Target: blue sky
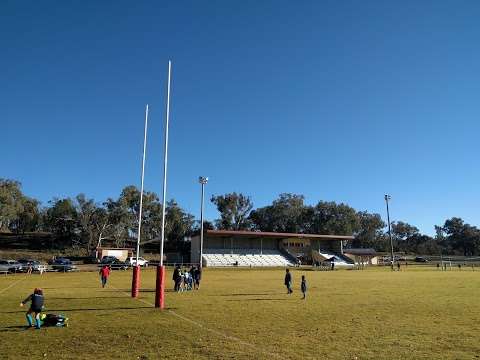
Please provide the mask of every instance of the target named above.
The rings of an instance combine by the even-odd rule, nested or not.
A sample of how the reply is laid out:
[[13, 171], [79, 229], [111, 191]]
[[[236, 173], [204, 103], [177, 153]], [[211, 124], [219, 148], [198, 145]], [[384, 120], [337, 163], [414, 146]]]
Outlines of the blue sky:
[[[250, 195], [256, 207], [267, 205], [282, 192], [303, 193], [308, 204], [322, 200], [345, 202], [357, 209], [385, 214], [383, 193], [392, 194], [391, 219], [407, 221], [428, 233], [452, 215], [479, 226], [480, 174], [477, 145], [480, 113], [480, 5], [474, 1], [304, 1], [201, 1], [169, 2], [147, 1], [1, 1], [0, 6], [0, 176], [21, 181], [25, 193], [46, 202], [53, 197], [74, 196], [81, 191], [100, 202], [118, 195], [124, 185], [139, 184], [145, 103], [151, 104], [145, 188], [161, 194], [163, 167], [163, 128], [167, 61], [173, 60], [173, 74], [168, 197], [176, 199], [186, 210], [198, 216], [200, 191], [197, 176], [210, 176], [206, 196], [235, 191]], [[207, 204], [206, 217], [213, 220], [217, 215], [214, 206]]]

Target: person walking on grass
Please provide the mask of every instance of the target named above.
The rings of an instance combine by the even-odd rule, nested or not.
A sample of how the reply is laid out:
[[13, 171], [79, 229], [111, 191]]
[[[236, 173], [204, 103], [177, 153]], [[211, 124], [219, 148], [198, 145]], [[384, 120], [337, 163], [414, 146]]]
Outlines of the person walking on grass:
[[99, 273], [101, 277], [101, 281], [102, 287], [103, 289], [105, 287], [109, 276], [110, 276], [110, 268], [106, 265], [104, 265], [101, 269]]
[[34, 314], [35, 322], [35, 328], [40, 329], [41, 327], [40, 314], [44, 305], [44, 301], [43, 290], [40, 288], [35, 288], [33, 293], [20, 303], [20, 306], [23, 307], [26, 303], [31, 302], [30, 307], [26, 314], [27, 323], [30, 328], [34, 326], [33, 323], [32, 314]]
[[194, 279], [194, 288], [197, 290], [199, 290], [201, 280], [202, 276], [202, 269], [201, 267], [197, 267], [195, 270]]
[[305, 301], [306, 297], [307, 287], [307, 283], [304, 275], [302, 275], [301, 282], [301, 291], [303, 295], [303, 296], [302, 300], [303, 298]]
[[286, 269], [286, 275], [285, 273], [284, 283], [287, 288], [287, 294], [289, 294], [293, 293], [292, 286], [292, 277], [290, 272], [289, 269]]

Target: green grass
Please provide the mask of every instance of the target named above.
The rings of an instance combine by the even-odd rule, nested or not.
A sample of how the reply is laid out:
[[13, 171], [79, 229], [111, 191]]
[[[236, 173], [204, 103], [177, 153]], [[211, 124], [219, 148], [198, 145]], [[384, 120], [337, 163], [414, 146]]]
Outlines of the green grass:
[[[480, 271], [454, 270], [445, 272], [409, 267], [407, 271], [392, 273], [386, 269], [355, 271], [314, 272], [307, 270], [293, 270], [295, 293], [287, 296], [283, 283], [284, 269], [205, 269], [201, 291], [166, 294], [167, 311], [153, 309], [155, 273], [153, 269], [142, 271], [142, 291], [138, 301], [128, 297], [132, 272], [114, 271], [106, 289], [101, 289], [97, 273], [88, 273], [0, 276], [0, 358], [17, 359], [244, 359], [479, 359], [480, 309]], [[45, 290], [47, 312], [62, 313], [70, 318], [70, 328], [44, 328], [40, 330], [24, 330], [24, 310], [19, 304], [36, 286]], [[310, 287], [307, 300], [302, 302], [298, 288], [301, 274], [305, 274]], [[169, 290], [172, 284], [170, 271], [167, 276]]]

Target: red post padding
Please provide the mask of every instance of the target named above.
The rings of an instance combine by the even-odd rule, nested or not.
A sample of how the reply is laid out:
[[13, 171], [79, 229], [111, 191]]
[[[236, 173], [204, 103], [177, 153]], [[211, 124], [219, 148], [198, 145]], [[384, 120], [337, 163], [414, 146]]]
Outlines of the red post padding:
[[131, 290], [131, 296], [134, 298], [138, 297], [140, 285], [140, 266], [137, 265], [133, 267], [132, 287]]
[[164, 309], [164, 305], [165, 285], [165, 266], [158, 266], [157, 269], [156, 286], [155, 307], [162, 309]]

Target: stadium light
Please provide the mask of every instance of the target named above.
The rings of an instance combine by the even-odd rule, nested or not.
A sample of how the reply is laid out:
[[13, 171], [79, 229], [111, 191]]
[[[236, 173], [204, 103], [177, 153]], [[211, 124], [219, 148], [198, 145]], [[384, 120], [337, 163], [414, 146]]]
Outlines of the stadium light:
[[199, 258], [200, 265], [199, 263], [200, 268], [202, 268], [203, 246], [203, 222], [204, 202], [204, 188], [205, 186], [208, 182], [208, 177], [204, 177], [200, 176], [199, 178], [199, 182], [201, 185], [201, 203], [200, 224], [201, 222], [200, 229], [200, 260]]
[[394, 261], [393, 242], [391, 232], [391, 228], [389, 212], [389, 201], [391, 198], [391, 196], [387, 194], [385, 194], [384, 197], [386, 204], [387, 211], [388, 229], [389, 237], [390, 241], [391, 253], [391, 269], [393, 272], [394, 268]]
[[165, 128], [164, 139], [165, 139], [164, 146], [164, 167], [163, 190], [162, 217], [161, 237], [160, 248], [160, 261], [157, 267], [155, 302], [155, 307], [162, 309], [164, 308], [165, 279], [165, 268], [163, 264], [163, 253], [165, 234], [165, 219], [166, 201], [167, 179], [168, 146], [169, 115], [170, 111], [170, 100], [171, 78], [171, 60], [168, 63], [168, 76], [167, 89], [166, 112]]
[[141, 236], [142, 213], [143, 205], [144, 181], [145, 160], [146, 156], [147, 129], [148, 125], [148, 104], [146, 105], [145, 114], [144, 137], [143, 150], [142, 165], [141, 180], [140, 201], [139, 208], [138, 231], [137, 237], [136, 256], [136, 261], [133, 270], [131, 296], [135, 298], [138, 297], [140, 282], [140, 275], [139, 256]]

